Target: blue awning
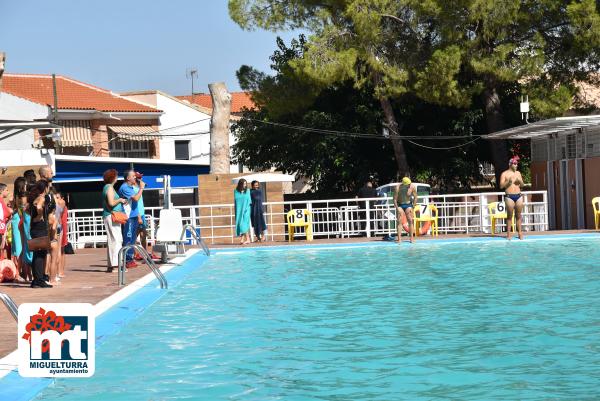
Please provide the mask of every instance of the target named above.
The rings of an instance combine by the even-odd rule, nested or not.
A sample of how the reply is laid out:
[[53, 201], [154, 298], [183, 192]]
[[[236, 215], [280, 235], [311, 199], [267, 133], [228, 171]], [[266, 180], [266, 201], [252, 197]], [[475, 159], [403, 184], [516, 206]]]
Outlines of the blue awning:
[[[143, 163], [134, 162], [132, 167], [136, 170], [144, 174], [144, 179], [149, 189], [163, 189], [163, 183], [156, 180], [166, 175], [171, 175], [171, 187], [176, 188], [189, 188], [198, 186], [198, 175], [209, 173], [209, 166], [197, 165], [171, 164], [166, 161], [163, 163]], [[89, 162], [65, 160], [56, 160], [56, 174], [53, 181], [57, 183], [66, 183], [96, 181], [102, 181], [103, 172], [108, 169], [113, 168], [117, 170], [122, 178], [123, 172], [131, 168], [131, 163], [123, 162]]]

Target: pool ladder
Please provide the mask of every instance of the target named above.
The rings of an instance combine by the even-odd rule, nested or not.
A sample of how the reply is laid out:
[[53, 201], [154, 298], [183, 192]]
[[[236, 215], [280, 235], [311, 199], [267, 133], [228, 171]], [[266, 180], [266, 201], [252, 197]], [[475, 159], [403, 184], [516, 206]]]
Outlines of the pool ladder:
[[125, 283], [126, 261], [126, 257], [127, 251], [132, 250], [132, 249], [138, 252], [143, 258], [147, 265], [157, 278], [160, 283], [161, 289], [168, 289], [168, 284], [166, 278], [159, 268], [155, 263], [152, 258], [145, 249], [141, 246], [137, 244], [133, 244], [122, 247], [119, 251], [118, 258], [119, 262], [118, 281], [119, 286], [123, 286]]
[[200, 246], [203, 250], [206, 255], [206, 256], [210, 256], [210, 251], [208, 247], [201, 237], [198, 233], [196, 227], [190, 224], [185, 224], [187, 225], [184, 225], [180, 239], [184, 241], [187, 231], [189, 230], [196, 241], [196, 244]]
[[18, 321], [18, 308], [16, 304], [12, 298], [8, 295], [4, 293], [0, 293], [0, 299], [1, 299], [5, 306], [16, 321]]

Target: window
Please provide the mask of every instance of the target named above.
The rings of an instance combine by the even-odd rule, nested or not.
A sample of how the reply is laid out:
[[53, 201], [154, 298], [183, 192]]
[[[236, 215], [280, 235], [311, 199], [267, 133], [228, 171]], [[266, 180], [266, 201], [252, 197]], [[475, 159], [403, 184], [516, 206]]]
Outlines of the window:
[[178, 160], [188, 160], [190, 159], [189, 150], [190, 141], [186, 141], [175, 141], [175, 159]]
[[570, 159], [574, 159], [576, 155], [576, 138], [575, 134], [568, 134], [566, 140], [567, 146], [566, 157], [562, 157], [565, 158]]
[[109, 153], [111, 157], [150, 158], [149, 141], [145, 140], [122, 140], [117, 138], [116, 135], [111, 133], [109, 136]]

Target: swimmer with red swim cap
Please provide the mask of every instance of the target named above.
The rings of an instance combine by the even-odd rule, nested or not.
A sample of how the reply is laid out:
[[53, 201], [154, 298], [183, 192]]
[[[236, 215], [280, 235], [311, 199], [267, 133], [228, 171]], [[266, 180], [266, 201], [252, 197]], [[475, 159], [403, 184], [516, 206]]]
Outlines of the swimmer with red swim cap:
[[507, 211], [507, 240], [511, 239], [512, 222], [513, 214], [515, 215], [517, 230], [519, 239], [523, 239], [522, 228], [522, 223], [523, 197], [521, 193], [521, 188], [524, 184], [521, 173], [517, 170], [519, 161], [519, 156], [513, 156], [509, 161], [508, 169], [501, 174], [500, 181], [500, 188], [505, 190], [505, 196], [504, 198]]

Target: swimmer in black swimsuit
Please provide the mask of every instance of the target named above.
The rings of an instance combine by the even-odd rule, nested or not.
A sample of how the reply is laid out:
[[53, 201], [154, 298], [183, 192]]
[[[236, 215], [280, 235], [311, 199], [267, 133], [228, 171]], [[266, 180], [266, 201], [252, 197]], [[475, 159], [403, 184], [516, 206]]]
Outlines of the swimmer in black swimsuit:
[[523, 239], [522, 228], [522, 222], [523, 198], [521, 192], [521, 187], [524, 183], [521, 173], [517, 171], [519, 156], [515, 156], [509, 160], [509, 168], [503, 172], [500, 178], [500, 188], [505, 190], [505, 201], [507, 212], [507, 240], [511, 239], [512, 222], [513, 214], [515, 214], [517, 230], [519, 239]]
[[414, 214], [413, 210], [417, 200], [416, 188], [408, 177], [404, 177], [400, 185], [397, 186], [394, 195], [394, 204], [396, 208], [397, 225], [397, 241], [401, 243], [401, 234], [403, 217], [405, 214], [409, 229], [408, 231], [410, 243], [414, 242], [414, 238], [415, 234], [414, 229]]

